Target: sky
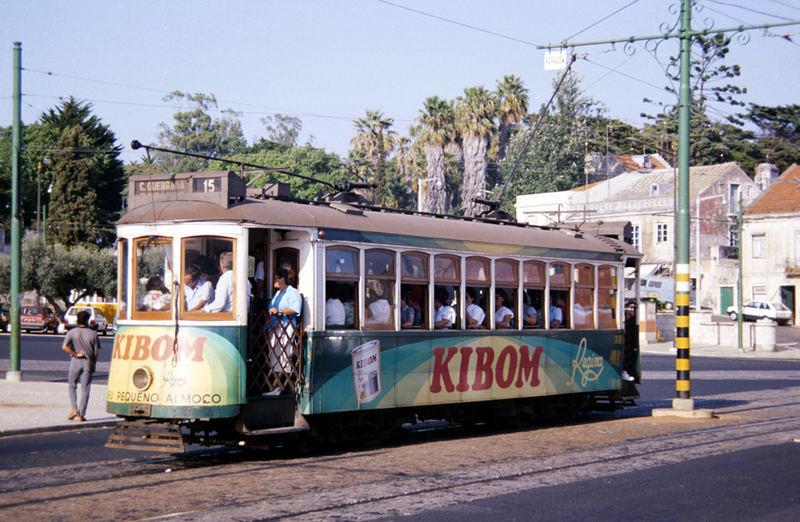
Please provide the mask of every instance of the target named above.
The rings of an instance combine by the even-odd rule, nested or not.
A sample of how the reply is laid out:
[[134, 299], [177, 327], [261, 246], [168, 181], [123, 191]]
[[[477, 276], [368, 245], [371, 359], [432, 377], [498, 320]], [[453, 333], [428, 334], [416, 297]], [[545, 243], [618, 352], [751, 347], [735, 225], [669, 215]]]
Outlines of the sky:
[[[130, 150], [130, 140], [157, 143], [161, 123], [171, 124], [173, 113], [187, 108], [163, 100], [172, 90], [215, 95], [220, 108], [238, 111], [248, 144], [267, 134], [260, 119], [278, 112], [301, 118], [303, 124], [302, 141], [346, 157], [354, 131], [353, 120], [364, 116], [366, 110], [378, 110], [394, 120], [393, 130], [404, 136], [430, 95], [453, 100], [468, 87], [482, 86], [492, 91], [504, 75], [517, 75], [528, 90], [532, 112], [549, 98], [558, 71], [544, 71], [544, 53], [537, 45], [563, 42], [584, 42], [661, 34], [661, 26], [677, 24], [679, 0], [457, 0], [302, 0], [288, 1], [128, 0], [9, 0], [0, 4], [0, 126], [12, 124], [13, 44], [22, 43], [22, 121], [31, 124], [44, 112], [70, 96], [92, 103], [94, 112], [116, 134], [124, 162], [138, 161], [143, 152]], [[578, 59], [573, 67], [582, 79], [584, 92], [607, 107], [607, 115], [641, 127], [641, 112], [655, 113], [655, 107], [642, 101], [645, 97], [674, 105], [675, 96], [665, 92], [664, 66], [678, 51], [678, 40], [662, 41], [653, 55], [643, 43], [629, 56], [622, 45], [577, 46]], [[737, 83], [748, 90], [742, 101], [773, 106], [800, 102], [800, 25], [748, 31], [749, 43], [733, 43], [727, 63], [740, 65], [743, 73]], [[712, 24], [716, 29], [800, 20], [800, 0], [700, 0], [692, 15], [694, 29]], [[720, 118], [733, 110], [723, 108], [710, 116]]]

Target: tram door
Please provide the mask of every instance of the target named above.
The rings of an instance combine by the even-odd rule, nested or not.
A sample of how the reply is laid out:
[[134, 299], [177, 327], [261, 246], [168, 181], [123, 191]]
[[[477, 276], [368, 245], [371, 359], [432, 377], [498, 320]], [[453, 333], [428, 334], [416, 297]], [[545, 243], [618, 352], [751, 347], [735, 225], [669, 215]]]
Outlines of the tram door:
[[299, 250], [290, 247], [271, 248], [269, 231], [259, 230], [251, 233], [250, 242], [256, 247], [251, 250], [255, 292], [250, 309], [248, 331], [247, 388], [248, 396], [292, 395], [302, 374], [302, 316], [298, 315], [269, 314], [270, 302], [273, 298], [279, 299], [277, 308], [286, 309], [286, 296], [292, 293], [291, 289], [281, 291], [274, 276], [278, 274], [285, 275], [283, 282], [296, 290], [299, 258]]

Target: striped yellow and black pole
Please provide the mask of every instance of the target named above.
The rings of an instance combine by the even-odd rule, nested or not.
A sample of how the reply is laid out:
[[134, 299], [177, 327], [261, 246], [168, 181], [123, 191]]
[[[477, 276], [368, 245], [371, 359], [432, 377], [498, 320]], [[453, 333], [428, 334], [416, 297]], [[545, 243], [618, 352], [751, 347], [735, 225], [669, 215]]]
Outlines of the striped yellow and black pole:
[[676, 388], [677, 396], [673, 403], [673, 410], [693, 410], [693, 405], [690, 390], [690, 347], [689, 330], [690, 288], [689, 242], [690, 234], [689, 205], [689, 134], [691, 94], [689, 80], [690, 76], [691, 26], [691, 1], [683, 0], [681, 9], [680, 50], [679, 132], [678, 155], [678, 197], [676, 241], [676, 346], [677, 350], [676, 371]]

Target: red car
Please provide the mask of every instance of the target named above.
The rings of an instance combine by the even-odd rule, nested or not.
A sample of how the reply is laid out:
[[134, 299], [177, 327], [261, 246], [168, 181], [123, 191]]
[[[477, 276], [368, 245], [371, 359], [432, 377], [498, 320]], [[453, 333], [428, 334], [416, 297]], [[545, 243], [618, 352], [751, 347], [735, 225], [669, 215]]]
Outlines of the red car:
[[20, 312], [20, 330], [26, 332], [34, 331], [51, 332], [55, 332], [59, 322], [53, 310], [47, 307], [39, 306], [22, 306]]

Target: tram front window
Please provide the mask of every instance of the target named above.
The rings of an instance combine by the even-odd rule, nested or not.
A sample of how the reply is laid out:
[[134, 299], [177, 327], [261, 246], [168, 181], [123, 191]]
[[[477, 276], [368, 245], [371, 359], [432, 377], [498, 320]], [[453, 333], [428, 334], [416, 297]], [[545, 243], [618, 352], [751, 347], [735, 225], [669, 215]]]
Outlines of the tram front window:
[[155, 318], [169, 318], [174, 297], [171, 289], [173, 278], [172, 242], [171, 238], [151, 236], [135, 239], [135, 293], [136, 313]]

